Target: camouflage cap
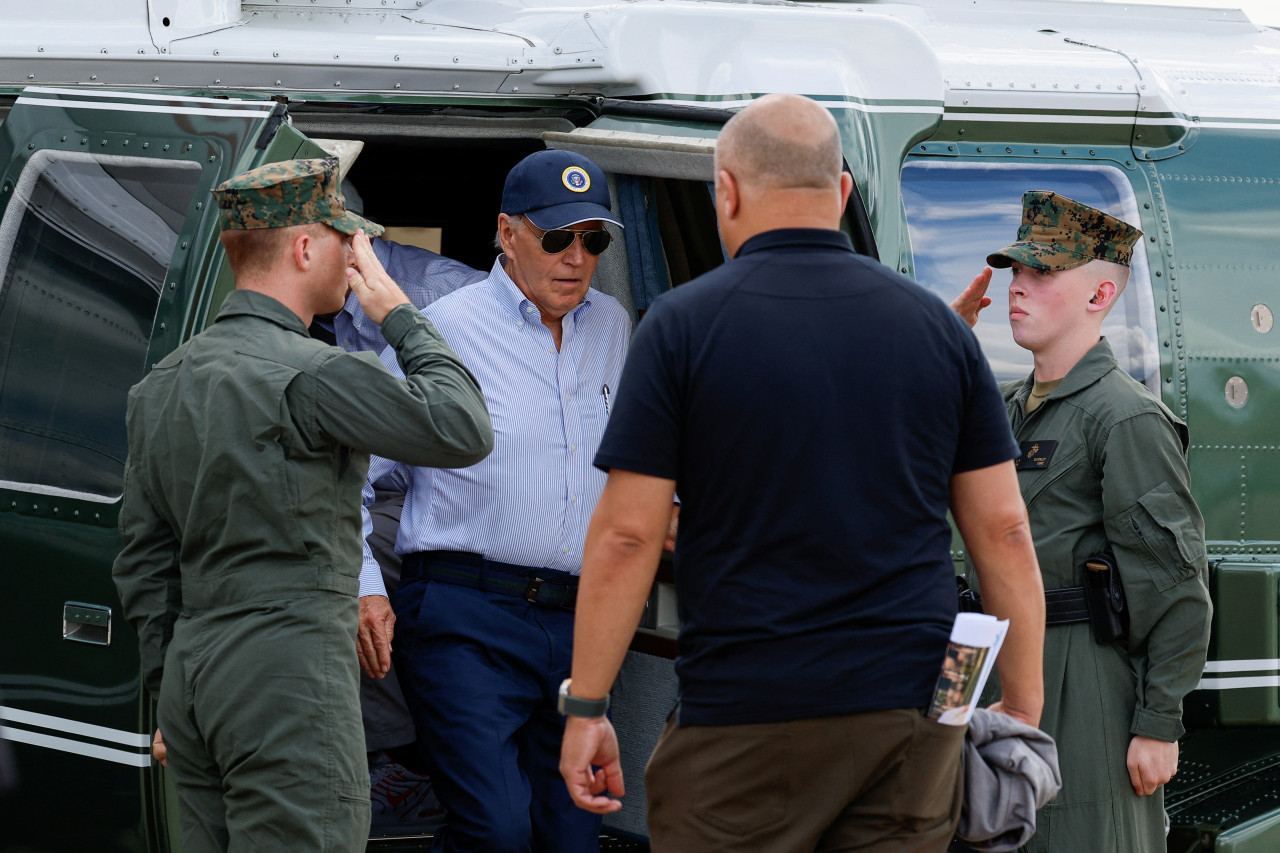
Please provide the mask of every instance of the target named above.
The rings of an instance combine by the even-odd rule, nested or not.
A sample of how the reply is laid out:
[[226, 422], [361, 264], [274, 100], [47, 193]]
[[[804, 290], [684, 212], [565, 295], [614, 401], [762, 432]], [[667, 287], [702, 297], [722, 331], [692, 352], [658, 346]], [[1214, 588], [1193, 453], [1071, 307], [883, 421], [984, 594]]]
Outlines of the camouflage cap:
[[1022, 196], [1023, 214], [1016, 242], [987, 257], [987, 263], [994, 268], [1009, 268], [1015, 261], [1036, 270], [1053, 271], [1072, 269], [1094, 260], [1101, 260], [1129, 266], [1135, 245], [1142, 234], [1140, 230], [1101, 211], [1052, 192], [1030, 190]]
[[225, 181], [213, 191], [221, 212], [221, 221], [223, 229], [245, 229], [276, 228], [323, 222], [346, 234], [354, 234], [361, 228], [371, 237], [383, 234], [383, 227], [347, 211], [341, 194], [337, 158], [318, 158], [289, 160], [260, 166]]

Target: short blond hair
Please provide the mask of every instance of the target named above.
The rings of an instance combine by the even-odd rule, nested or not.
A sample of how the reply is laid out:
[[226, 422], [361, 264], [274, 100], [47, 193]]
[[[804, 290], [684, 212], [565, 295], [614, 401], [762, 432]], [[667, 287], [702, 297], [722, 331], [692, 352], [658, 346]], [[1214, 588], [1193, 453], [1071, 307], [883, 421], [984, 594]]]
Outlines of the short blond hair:
[[233, 271], [238, 276], [256, 276], [268, 274], [300, 233], [310, 233], [318, 237], [322, 235], [322, 230], [331, 227], [321, 223], [310, 223], [301, 225], [276, 228], [236, 229], [224, 229], [219, 236]]

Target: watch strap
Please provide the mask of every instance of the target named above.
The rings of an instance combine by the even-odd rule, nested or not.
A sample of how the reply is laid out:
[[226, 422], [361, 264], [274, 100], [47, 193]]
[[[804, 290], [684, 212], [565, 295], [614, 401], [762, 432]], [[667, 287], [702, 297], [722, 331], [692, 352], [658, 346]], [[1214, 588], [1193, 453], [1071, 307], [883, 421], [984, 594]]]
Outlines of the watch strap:
[[580, 717], [595, 718], [604, 716], [609, 706], [609, 695], [599, 699], [588, 699], [574, 696], [569, 692], [572, 679], [565, 679], [560, 686], [558, 701], [558, 710], [562, 715]]

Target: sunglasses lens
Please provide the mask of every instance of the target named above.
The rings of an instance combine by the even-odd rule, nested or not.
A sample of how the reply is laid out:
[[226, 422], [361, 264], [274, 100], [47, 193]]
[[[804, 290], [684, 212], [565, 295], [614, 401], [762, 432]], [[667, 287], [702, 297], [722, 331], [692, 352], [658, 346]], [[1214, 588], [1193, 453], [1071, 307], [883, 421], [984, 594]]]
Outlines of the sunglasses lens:
[[562, 229], [548, 230], [542, 236], [541, 243], [543, 251], [549, 254], [559, 254], [569, 248], [575, 238], [573, 231]]
[[603, 230], [579, 232], [566, 229], [554, 229], [544, 232], [541, 238], [541, 248], [548, 254], [558, 254], [567, 250], [577, 236], [581, 236], [583, 241], [583, 247], [590, 255], [599, 255], [605, 251], [610, 244], [612, 238], [608, 232]]
[[592, 255], [599, 255], [603, 253], [611, 243], [611, 234], [603, 229], [596, 231], [591, 231], [583, 233], [583, 246], [586, 251]]

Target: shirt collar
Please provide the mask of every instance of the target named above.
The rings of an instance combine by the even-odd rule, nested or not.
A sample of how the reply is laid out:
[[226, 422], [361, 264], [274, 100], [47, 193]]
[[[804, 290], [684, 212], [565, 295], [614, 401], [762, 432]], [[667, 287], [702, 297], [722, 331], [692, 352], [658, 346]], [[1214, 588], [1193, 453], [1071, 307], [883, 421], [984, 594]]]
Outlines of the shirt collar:
[[[517, 319], [528, 319], [536, 316], [540, 318], [539, 308], [528, 299], [506, 272], [504, 265], [506, 254], [500, 254], [495, 260], [487, 282], [491, 293], [503, 309]], [[570, 312], [575, 322], [581, 318], [583, 312], [590, 307], [593, 289], [589, 288], [582, 302]], [[526, 310], [530, 307], [534, 308], [532, 312]]]
[[237, 288], [227, 295], [214, 323], [236, 316], [251, 316], [260, 318], [276, 324], [289, 331], [305, 336], [309, 336], [308, 330], [298, 315], [274, 298], [256, 291]]
[[[1104, 336], [1073, 366], [1062, 380], [1060, 385], [1051, 393], [1050, 398], [1061, 398], [1078, 392], [1094, 384], [1111, 371], [1118, 368], [1118, 363], [1108, 342]], [[1034, 386], [1034, 370], [1016, 396], [1021, 400], [1028, 395]]]
[[781, 248], [833, 248], [854, 251], [850, 238], [844, 232], [832, 229], [796, 228], [786, 228], [767, 231], [754, 235], [742, 244], [736, 257], [740, 258], [751, 253]]

